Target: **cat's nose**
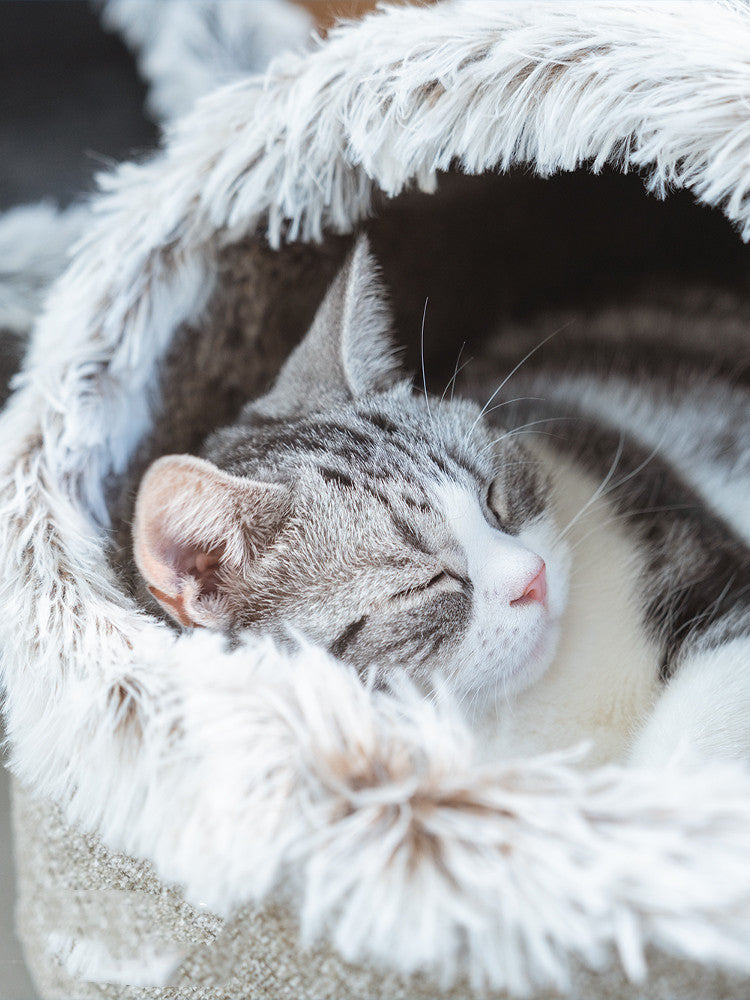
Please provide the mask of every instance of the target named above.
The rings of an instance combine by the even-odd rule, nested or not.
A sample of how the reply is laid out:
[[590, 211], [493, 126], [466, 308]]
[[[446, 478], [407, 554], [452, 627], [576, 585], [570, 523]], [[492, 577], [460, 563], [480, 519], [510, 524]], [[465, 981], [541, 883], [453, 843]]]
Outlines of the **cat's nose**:
[[547, 594], [546, 573], [546, 567], [544, 561], [540, 559], [540, 566], [526, 584], [520, 596], [515, 599], [510, 601], [510, 606], [520, 606], [535, 603], [545, 604]]

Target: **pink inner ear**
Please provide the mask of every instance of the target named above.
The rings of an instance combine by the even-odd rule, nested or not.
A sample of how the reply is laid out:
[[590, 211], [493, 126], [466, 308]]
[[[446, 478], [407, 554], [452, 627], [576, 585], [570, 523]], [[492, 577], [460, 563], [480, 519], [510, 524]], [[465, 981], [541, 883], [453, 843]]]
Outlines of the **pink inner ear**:
[[153, 586], [148, 586], [148, 590], [165, 609], [181, 624], [187, 627], [202, 627], [191, 618], [187, 613], [185, 609], [185, 602], [182, 594], [176, 597], [168, 595]]
[[212, 569], [220, 564], [220, 558], [218, 552], [197, 552], [195, 559], [195, 567], [199, 575], [203, 575], [210, 569]]
[[185, 567], [187, 573], [193, 577], [199, 584], [200, 594], [204, 595], [216, 593], [220, 585], [219, 572], [224, 552], [224, 546], [213, 550], [203, 551], [199, 550], [194, 553], [190, 564]]
[[230, 586], [223, 568], [242, 566], [247, 559], [256, 558], [286, 510], [289, 495], [287, 487], [234, 477], [193, 456], [164, 456], [150, 467], [141, 484], [136, 504], [133, 531], [135, 560], [151, 592], [170, 614], [184, 625], [205, 624], [218, 626], [228, 617], [227, 602], [214, 599]]
[[[172, 554], [178, 564], [182, 560], [179, 569], [179, 577], [183, 582], [177, 584], [178, 589], [169, 594], [153, 584], [148, 586], [149, 591], [180, 624], [189, 627], [202, 627], [194, 619], [191, 610], [201, 598], [217, 593], [220, 588], [220, 570], [223, 553], [223, 547], [212, 550], [205, 551], [186, 548]], [[187, 584], [186, 578], [192, 582]]]

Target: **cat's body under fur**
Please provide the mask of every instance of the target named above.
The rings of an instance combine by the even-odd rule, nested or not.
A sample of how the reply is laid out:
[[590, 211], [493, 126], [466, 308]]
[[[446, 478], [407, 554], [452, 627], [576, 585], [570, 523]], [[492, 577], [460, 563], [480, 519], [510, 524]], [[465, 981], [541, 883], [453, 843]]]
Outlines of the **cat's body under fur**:
[[383, 678], [400, 665], [428, 687], [436, 675], [445, 676], [477, 723], [487, 728], [491, 753], [526, 753], [592, 740], [591, 762], [622, 758], [651, 763], [681, 753], [750, 756], [750, 435], [750, 394], [740, 375], [699, 345], [655, 356], [652, 345], [580, 338], [568, 329], [541, 346], [500, 335], [473, 367], [472, 401], [418, 394], [401, 378], [386, 341], [387, 316], [366, 247], [360, 244], [327, 297], [306, 340], [291, 356], [270, 393], [246, 408], [238, 422], [208, 439], [202, 460], [177, 455], [156, 462], [142, 484], [135, 519], [135, 558], [154, 595], [178, 622], [237, 631], [248, 627], [286, 637], [291, 629], [305, 632], [365, 673], [374, 664]]

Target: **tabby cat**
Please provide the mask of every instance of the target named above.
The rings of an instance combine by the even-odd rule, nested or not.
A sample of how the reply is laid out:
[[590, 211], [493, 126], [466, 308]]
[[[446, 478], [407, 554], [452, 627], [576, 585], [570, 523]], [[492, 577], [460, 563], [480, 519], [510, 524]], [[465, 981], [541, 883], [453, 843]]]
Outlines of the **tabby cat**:
[[[389, 339], [389, 313], [368, 246], [362, 238], [328, 292], [307, 335], [285, 364], [269, 394], [247, 405], [236, 422], [210, 436], [200, 457], [172, 454], [153, 463], [140, 485], [134, 522], [135, 561], [152, 594], [181, 626], [270, 633], [283, 642], [300, 632], [382, 683], [395, 668], [405, 668], [426, 691], [439, 676], [492, 739], [493, 752], [522, 753], [591, 740], [591, 761], [623, 758], [655, 764], [676, 754], [750, 756], [750, 391], [718, 366], [702, 370], [674, 353], [663, 359], [636, 344], [547, 344], [510, 363], [511, 344], [499, 336], [485, 359], [477, 359], [473, 398], [431, 397], [402, 375]], [[516, 368], [497, 386], [496, 372]]]

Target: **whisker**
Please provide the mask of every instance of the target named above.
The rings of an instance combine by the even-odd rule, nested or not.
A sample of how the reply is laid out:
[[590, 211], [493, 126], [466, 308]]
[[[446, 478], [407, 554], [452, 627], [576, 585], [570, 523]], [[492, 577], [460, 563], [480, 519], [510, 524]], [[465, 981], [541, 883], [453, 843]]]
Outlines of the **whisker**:
[[456, 380], [459, 373], [469, 363], [469, 359], [459, 368], [461, 356], [466, 345], [466, 340], [462, 344], [457, 357], [453, 375], [452, 377], [446, 385], [440, 398], [440, 403], [442, 404], [445, 398], [446, 393], [450, 386], [451, 392], [450, 400], [453, 401]]
[[474, 360], [473, 357], [468, 357], [458, 369], [455, 373], [452, 387], [451, 388], [450, 400], [453, 401], [454, 398], [455, 386], [456, 385], [455, 378]]
[[[666, 437], [666, 432], [649, 455], [636, 467], [615, 483], [605, 489], [607, 481], [611, 476], [616, 466], [612, 466], [605, 479], [592, 497], [558, 536], [558, 541], [562, 540], [568, 531], [595, 500], [606, 497], [642, 471], [654, 458], [658, 453]], [[616, 460], [618, 464], [623, 450], [624, 437], [621, 432]]]
[[[554, 438], [561, 441], [566, 439], [560, 434], [555, 434], [554, 432], [529, 430], [528, 433], [533, 434], [542, 435]], [[506, 434], [506, 437], [512, 437], [517, 433], [515, 429]], [[518, 429], [519, 432], [525, 429], [522, 427]]]
[[471, 713], [472, 722], [476, 720], [477, 715], [480, 703], [480, 699], [484, 696], [484, 690], [479, 686], [473, 693], [467, 710]]
[[[688, 621], [671, 633], [673, 637], [703, 621], [711, 622], [718, 615], [721, 603], [730, 591], [736, 579], [736, 574], [733, 574], [716, 599], [712, 602], [710, 606], [704, 609], [695, 615]], [[689, 580], [681, 589], [685, 590], [694, 585], [699, 584], [711, 577], [707, 575], [697, 580]], [[676, 590], [670, 591], [670, 598], [676, 591]]]
[[625, 483], [641, 472], [657, 455], [667, 436], [666, 430], [660, 440], [641, 464], [608, 489], [605, 495], [619, 488]]
[[624, 433], [620, 432], [619, 442], [616, 454], [610, 467], [604, 478], [587, 502], [583, 505], [576, 515], [571, 519], [558, 535], [557, 541], [561, 541], [578, 520], [600, 497], [614, 473], [623, 453], [625, 440]]
[[489, 405], [498, 395], [513, 376], [533, 355], [550, 341], [554, 337], [573, 323], [572, 319], [551, 333], [530, 350], [502, 381], [489, 398], [474, 423], [470, 429], [469, 434], [473, 431], [479, 421], [484, 415]]
[[424, 395], [430, 421], [434, 424], [430, 406], [426, 383], [425, 361], [424, 352], [424, 339], [426, 314], [429, 298], [426, 296], [424, 307], [421, 328], [421, 361], [423, 380], [423, 387]]
[[579, 420], [579, 417], [562, 417], [554, 416], [529, 422], [512, 429], [485, 445], [481, 452], [488, 450], [504, 440], [531, 427], [541, 424], [552, 422], [572, 421]]
[[[618, 514], [608, 514], [607, 521], [621, 521], [626, 520], [631, 517], [635, 517], [651, 513], [670, 512], [680, 510], [694, 510], [697, 508], [692, 504], [684, 504], [680, 505], [668, 505], [649, 507]], [[594, 533], [602, 527], [598, 525], [589, 530], [568, 547], [572, 553]]]
[[546, 402], [546, 397], [530, 397], [526, 396], [524, 397], [517, 397], [497, 404], [484, 411], [484, 417], [498, 409], [516, 402], [531, 401], [535, 401]]

